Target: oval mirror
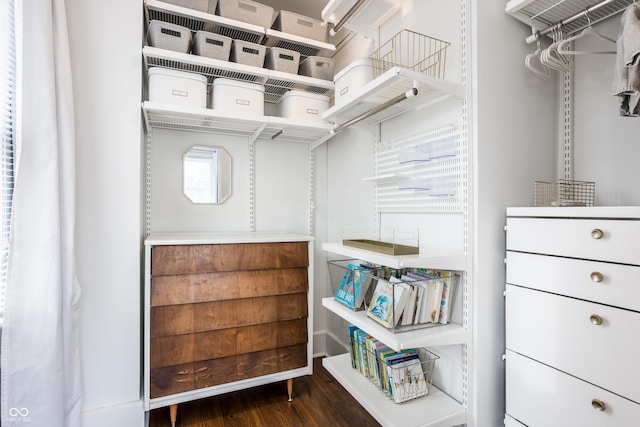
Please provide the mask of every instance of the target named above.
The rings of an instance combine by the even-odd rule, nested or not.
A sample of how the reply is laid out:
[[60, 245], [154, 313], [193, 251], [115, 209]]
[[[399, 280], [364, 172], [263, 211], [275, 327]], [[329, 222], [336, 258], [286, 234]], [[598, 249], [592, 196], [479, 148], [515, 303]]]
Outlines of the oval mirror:
[[193, 146], [183, 155], [183, 193], [192, 202], [198, 204], [220, 204], [230, 197], [231, 193], [231, 157], [225, 150], [220, 147], [206, 146]]

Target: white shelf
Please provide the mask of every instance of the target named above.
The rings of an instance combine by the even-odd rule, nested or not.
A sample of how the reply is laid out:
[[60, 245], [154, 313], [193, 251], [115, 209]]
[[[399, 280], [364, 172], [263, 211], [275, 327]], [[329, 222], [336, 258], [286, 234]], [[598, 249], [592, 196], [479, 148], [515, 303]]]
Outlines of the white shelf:
[[399, 404], [395, 403], [390, 399], [371, 382], [363, 376], [351, 366], [349, 353], [323, 359], [323, 365], [336, 379], [382, 426], [427, 427], [447, 427], [464, 424], [466, 420], [466, 410], [463, 405], [432, 385], [427, 396]]
[[393, 67], [355, 92], [348, 98], [323, 113], [322, 117], [323, 121], [343, 124], [379, 106], [392, 99], [417, 87], [418, 95], [406, 99], [367, 118], [364, 123], [377, 123], [416, 107], [435, 103], [451, 97], [461, 99], [465, 98], [465, 88], [462, 84], [434, 78], [421, 73], [397, 67]]
[[404, 268], [426, 268], [446, 270], [465, 271], [467, 268], [467, 259], [465, 255], [461, 253], [429, 253], [422, 250], [420, 254], [414, 255], [408, 255], [392, 256], [377, 252], [365, 250], [344, 245], [340, 243], [323, 243], [322, 249], [328, 252], [347, 257], [360, 259], [397, 269]]
[[145, 0], [145, 7], [147, 20], [159, 20], [183, 26], [195, 31], [202, 30], [224, 35], [232, 38], [260, 44], [265, 44], [270, 47], [280, 47], [300, 52], [302, 56], [330, 56], [335, 49], [334, 45], [242, 22], [216, 15], [153, 0]]
[[214, 78], [223, 77], [253, 83], [265, 85], [265, 102], [275, 102], [289, 90], [301, 90], [333, 97], [335, 84], [331, 81], [272, 70], [221, 60], [146, 46], [143, 49], [143, 56], [147, 72], [149, 67], [162, 67], [196, 73], [206, 76], [208, 80], [208, 85], [212, 85]]
[[247, 137], [253, 140], [261, 138], [304, 143], [315, 143], [328, 139], [331, 135], [332, 125], [308, 123], [278, 117], [262, 116], [248, 117], [237, 114], [224, 113], [218, 110], [188, 107], [145, 101], [142, 106], [147, 132], [154, 128], [163, 129], [168, 129]]
[[461, 325], [454, 323], [449, 323], [445, 325], [435, 325], [431, 327], [417, 327], [414, 329], [395, 333], [366, 316], [366, 310], [355, 311], [338, 302], [332, 297], [325, 297], [322, 301], [323, 306], [347, 321], [365, 331], [394, 350], [398, 351], [404, 349], [450, 345], [458, 345], [467, 343], [467, 336], [466, 329]]
[[[527, 25], [541, 31], [584, 11], [602, 1], [600, 0], [510, 0], [506, 6], [506, 12]], [[617, 14], [633, 3], [633, 0], [614, 0], [589, 13], [589, 17], [583, 16], [565, 24], [561, 27], [566, 36], [579, 32], [590, 24], [594, 24]]]

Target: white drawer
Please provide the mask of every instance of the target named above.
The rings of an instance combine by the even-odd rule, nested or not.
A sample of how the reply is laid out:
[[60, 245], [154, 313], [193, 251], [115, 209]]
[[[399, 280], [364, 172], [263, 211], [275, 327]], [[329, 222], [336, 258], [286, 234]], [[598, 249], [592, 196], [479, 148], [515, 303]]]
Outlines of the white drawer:
[[[630, 264], [640, 265], [640, 222], [632, 220], [621, 220], [534, 218], [507, 218], [507, 225], [506, 246], [507, 250], [566, 256], [570, 257]], [[599, 238], [592, 237], [592, 232], [597, 234], [596, 230], [600, 230], [603, 235]]]
[[[510, 351], [506, 352], [506, 413], [529, 427], [571, 426], [588, 427], [630, 426], [637, 425], [640, 415], [640, 405], [583, 381]], [[604, 411], [597, 411], [593, 406], [594, 399], [604, 403]], [[606, 361], [612, 364], [616, 361]]]
[[[640, 364], [637, 363], [640, 352], [640, 340], [637, 339], [640, 328], [640, 313], [611, 307], [511, 285], [507, 285], [506, 302], [506, 347], [510, 349], [640, 403]], [[598, 325], [593, 323], [593, 315], [601, 316], [602, 323]]]
[[633, 310], [640, 311], [640, 267], [634, 266], [541, 255], [507, 251], [506, 278], [507, 283], [555, 293]]

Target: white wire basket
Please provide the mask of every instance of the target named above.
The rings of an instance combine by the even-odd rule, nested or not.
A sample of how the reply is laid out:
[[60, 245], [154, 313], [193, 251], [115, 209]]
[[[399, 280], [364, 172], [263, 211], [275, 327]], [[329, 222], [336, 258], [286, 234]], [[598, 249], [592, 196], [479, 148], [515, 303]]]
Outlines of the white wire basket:
[[374, 71], [375, 77], [394, 67], [400, 67], [421, 73], [436, 78], [443, 79], [445, 70], [447, 49], [451, 43], [409, 30], [405, 29], [398, 33], [382, 45], [369, 56], [374, 62]]

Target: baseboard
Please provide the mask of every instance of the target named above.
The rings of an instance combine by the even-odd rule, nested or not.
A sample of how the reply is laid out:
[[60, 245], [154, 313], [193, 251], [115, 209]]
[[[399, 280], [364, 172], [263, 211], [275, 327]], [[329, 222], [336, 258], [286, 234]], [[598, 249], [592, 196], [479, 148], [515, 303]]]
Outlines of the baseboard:
[[345, 353], [349, 351], [348, 345], [341, 341], [338, 336], [330, 332], [325, 332], [326, 339], [325, 344], [325, 351], [328, 356], [332, 356]]
[[82, 427], [106, 427], [123, 426], [134, 427], [139, 426], [141, 427], [145, 425], [145, 414], [142, 400], [139, 400], [111, 406], [85, 410], [81, 411]]

